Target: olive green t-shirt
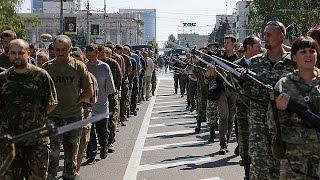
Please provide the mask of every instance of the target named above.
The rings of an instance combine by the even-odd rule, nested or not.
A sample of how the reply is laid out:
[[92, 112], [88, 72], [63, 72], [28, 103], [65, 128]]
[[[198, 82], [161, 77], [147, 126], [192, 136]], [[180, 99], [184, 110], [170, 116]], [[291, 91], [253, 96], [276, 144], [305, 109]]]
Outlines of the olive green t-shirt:
[[[67, 64], [59, 62], [55, 59], [49, 61], [44, 64], [43, 68], [48, 71], [53, 80], [54, 80], [57, 92], [59, 104], [52, 113], [48, 116], [54, 119], [72, 119], [77, 120], [76, 118], [82, 117], [82, 104], [80, 99], [80, 95], [82, 91], [92, 83], [91, 79], [84, 63], [73, 58], [71, 58]], [[64, 121], [60, 123], [65, 123]]]
[[6, 56], [5, 53], [2, 53], [0, 56], [0, 67], [7, 69], [11, 67], [12, 65], [11, 60], [10, 62], [9, 56]]

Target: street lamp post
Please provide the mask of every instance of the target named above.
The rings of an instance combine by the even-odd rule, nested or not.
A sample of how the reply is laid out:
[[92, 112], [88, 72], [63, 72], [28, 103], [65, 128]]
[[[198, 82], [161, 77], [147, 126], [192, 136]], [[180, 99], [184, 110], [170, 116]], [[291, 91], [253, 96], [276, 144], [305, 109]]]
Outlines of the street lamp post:
[[87, 45], [91, 44], [90, 43], [90, 29], [89, 25], [90, 25], [89, 21], [90, 9], [89, 10], [90, 6], [89, 8], [90, 3], [89, 5], [89, 0], [87, 0], [87, 7], [86, 5], [87, 9], [87, 15], [86, 19], [87, 23]]
[[63, 34], [64, 30], [63, 32], [63, 4], [64, 0], [61, 0], [60, 3], [60, 34]]

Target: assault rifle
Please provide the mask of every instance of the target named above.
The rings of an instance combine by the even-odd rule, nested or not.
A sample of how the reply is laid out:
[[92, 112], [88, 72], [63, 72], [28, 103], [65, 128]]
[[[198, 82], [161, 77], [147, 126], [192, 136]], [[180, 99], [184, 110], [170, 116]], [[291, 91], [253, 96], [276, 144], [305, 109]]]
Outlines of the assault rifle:
[[46, 126], [29, 131], [12, 137], [12, 136], [8, 135], [0, 136], [0, 144], [1, 146], [5, 145], [9, 148], [8, 151], [10, 152], [4, 161], [0, 168], [0, 179], [2, 178], [10, 166], [15, 156], [15, 143], [22, 142], [29, 139], [37, 139], [49, 136], [55, 136], [77, 129], [86, 125], [90, 123], [94, 123], [103, 119], [109, 116], [111, 114], [106, 113], [102, 113], [95, 116], [71, 123], [64, 126], [58, 127], [55, 126], [51, 123], [46, 125]]
[[[259, 76], [255, 73], [249, 70], [246, 71], [246, 73], [241, 73], [236, 70], [236, 68], [241, 68], [240, 66], [228, 61], [221, 58], [213, 55], [209, 55], [194, 48], [190, 49], [191, 48], [186, 48], [182, 46], [175, 44], [175, 45], [185, 49], [189, 51], [193, 54], [198, 55], [200, 54], [207, 57], [212, 59], [213, 63], [213, 64], [207, 62], [199, 58], [200, 61], [208, 66], [210, 66], [214, 68], [218, 66], [223, 69], [230, 73], [234, 77], [240, 80], [244, 80], [244, 79], [253, 81], [253, 82], [257, 83], [267, 89], [269, 92], [271, 100], [271, 104], [273, 104], [274, 106], [275, 94], [279, 94], [282, 92], [279, 92], [275, 91], [271, 82], [269, 79]], [[306, 125], [307, 124], [313, 128], [315, 128], [319, 133], [320, 131], [320, 117], [309, 109], [309, 108], [297, 102], [296, 102], [290, 98], [287, 109], [291, 112], [296, 114], [306, 121]], [[274, 116], [276, 123], [277, 124], [279, 120], [277, 116], [278, 116], [277, 111], [273, 110]], [[281, 126], [277, 127], [277, 132], [279, 133], [280, 131], [280, 127]]]

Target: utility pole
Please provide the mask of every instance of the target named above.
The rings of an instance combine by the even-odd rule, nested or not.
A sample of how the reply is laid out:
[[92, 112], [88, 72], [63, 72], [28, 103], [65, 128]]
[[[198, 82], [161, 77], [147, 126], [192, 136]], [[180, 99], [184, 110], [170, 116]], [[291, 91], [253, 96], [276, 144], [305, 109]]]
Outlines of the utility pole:
[[107, 17], [106, 12], [106, 0], [104, 0], [104, 22], [105, 26], [104, 35], [104, 40], [106, 44], [107, 40], [107, 28], [106, 23], [107, 25], [106, 21]]
[[64, 29], [63, 26], [64, 28], [63, 23], [63, 1], [65, 0], [60, 0], [60, 34], [64, 34], [63, 31], [64, 33]]
[[87, 0], [87, 7], [86, 5], [87, 13], [87, 45], [91, 44], [90, 43], [90, 29], [89, 25], [90, 27], [89, 19], [90, 11], [89, 0]]

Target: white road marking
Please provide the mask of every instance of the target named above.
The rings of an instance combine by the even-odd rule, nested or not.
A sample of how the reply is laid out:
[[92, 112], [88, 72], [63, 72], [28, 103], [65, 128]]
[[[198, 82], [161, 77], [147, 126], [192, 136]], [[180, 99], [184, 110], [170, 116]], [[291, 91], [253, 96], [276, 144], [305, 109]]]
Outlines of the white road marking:
[[[191, 114], [187, 114], [183, 115], [179, 115], [179, 118], [196, 118], [196, 116]], [[150, 120], [159, 119], [172, 119], [172, 117], [159, 116], [155, 116], [150, 118], [152, 119]]]
[[179, 143], [167, 144], [161, 145], [151, 146], [145, 147], [144, 146], [143, 151], [149, 151], [158, 150], [170, 148], [175, 148], [191, 145], [202, 145], [207, 143], [209, 141], [191, 141], [187, 142]]
[[[123, 180], [136, 180], [137, 174], [138, 173], [137, 168], [139, 167], [141, 159], [142, 153], [142, 149], [143, 149], [147, 134], [148, 128], [150, 122], [152, 110], [155, 104], [156, 97], [151, 97], [150, 103], [149, 104], [145, 115], [136, 141], [126, 170]], [[157, 88], [158, 89], [160, 82], [158, 79]]]
[[212, 178], [200, 179], [203, 180], [223, 180], [219, 177], [210, 177]]
[[162, 168], [166, 168], [178, 166], [190, 164], [193, 164], [207, 162], [214, 161], [214, 158], [212, 157], [207, 157], [201, 158], [197, 157], [195, 158], [191, 158], [183, 160], [174, 160], [165, 162], [161, 162], [156, 164], [152, 164], [140, 165], [138, 169], [138, 171], [144, 171], [158, 169]]
[[147, 134], [147, 136], [145, 137], [149, 138], [153, 138], [163, 136], [167, 136], [178, 135], [185, 134], [194, 133], [194, 130], [181, 130], [183, 131], [178, 131], [164, 132], [151, 134]]
[[155, 124], [153, 124], [149, 125], [149, 128], [157, 127], [170, 126], [179, 125], [192, 124], [197, 122], [194, 120], [190, 120], [188, 121], [184, 121], [169, 123]]

